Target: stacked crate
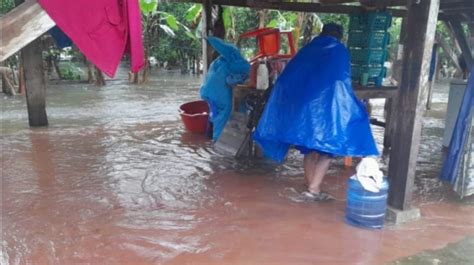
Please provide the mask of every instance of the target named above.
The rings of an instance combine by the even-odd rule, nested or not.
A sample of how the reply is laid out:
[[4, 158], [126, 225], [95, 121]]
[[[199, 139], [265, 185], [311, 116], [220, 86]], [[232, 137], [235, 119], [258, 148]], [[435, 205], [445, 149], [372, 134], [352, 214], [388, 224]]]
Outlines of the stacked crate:
[[380, 86], [386, 74], [386, 69], [383, 64], [387, 60], [388, 54], [388, 48], [390, 41], [390, 37], [388, 30], [391, 25], [392, 17], [388, 12], [369, 12], [360, 14], [354, 14], [350, 16], [349, 33], [348, 42], [347, 42], [351, 56], [352, 62], [352, 77], [353, 81], [362, 83], [362, 85], [373, 84]]

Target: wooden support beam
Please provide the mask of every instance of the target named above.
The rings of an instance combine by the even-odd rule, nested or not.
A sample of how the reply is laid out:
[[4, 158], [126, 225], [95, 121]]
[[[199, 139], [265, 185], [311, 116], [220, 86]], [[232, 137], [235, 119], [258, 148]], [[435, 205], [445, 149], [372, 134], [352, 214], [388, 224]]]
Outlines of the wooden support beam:
[[55, 24], [38, 3], [34, 0], [28, 0], [0, 18], [0, 31], [2, 35], [0, 45], [0, 61], [4, 61], [9, 57], [20, 50], [28, 44], [39, 37], [53, 27]]
[[450, 47], [446, 42], [446, 41], [442, 36], [438, 36], [436, 39], [438, 43], [443, 50], [447, 57], [454, 65], [457, 69], [460, 69], [459, 63], [455, 54]]
[[396, 96], [398, 92], [398, 88], [396, 86], [380, 87], [365, 87], [357, 84], [353, 84], [354, 93], [355, 93], [358, 98], [363, 99], [385, 98], [392, 98]]
[[[332, 13], [349, 14], [365, 12], [367, 9], [359, 5], [329, 4], [316, 3], [298, 2], [265, 1], [247, 0], [213, 0], [213, 4], [220, 5], [252, 8], [259, 9], [269, 9], [287, 11], [307, 12], [324, 13]], [[388, 8], [387, 11], [391, 12], [394, 17], [402, 17], [406, 15], [406, 10], [402, 9]], [[203, 3], [200, 0], [171, 0], [171, 2], [186, 2]]]
[[29, 125], [33, 127], [44, 126], [48, 125], [46, 110], [46, 104], [45, 100], [46, 94], [46, 90], [45, 77], [43, 69], [42, 48], [42, 44], [40, 38], [28, 44], [25, 48], [22, 49], [22, 57], [26, 86], [27, 110], [28, 108]]
[[[383, 142], [384, 150], [384, 154], [387, 154], [391, 148], [392, 144], [392, 140], [396, 126], [397, 117], [397, 113], [396, 104], [399, 90], [398, 88], [397, 93], [394, 97], [386, 99], [384, 108], [385, 114], [386, 126], [384, 132], [384, 138]], [[393, 65], [393, 77], [400, 85], [401, 77], [401, 73], [403, 66], [403, 54], [404, 46], [407, 40], [407, 30], [408, 26], [406, 17], [402, 19], [397, 55], [396, 54], [396, 59]]]
[[404, 46], [403, 57], [403, 65], [400, 89], [396, 104], [398, 113], [389, 166], [390, 189], [388, 202], [394, 208], [404, 210], [411, 208], [411, 202], [418, 154], [421, 135], [422, 119], [424, 112], [424, 101], [426, 94], [430, 62], [436, 29], [436, 23], [439, 10], [440, 0], [425, 0], [423, 1], [411, 1], [407, 6], [408, 11], [407, 18], [407, 25], [414, 25], [407, 27], [407, 40]]
[[202, 51], [203, 71], [203, 75], [206, 76], [210, 63], [211, 63], [212, 49], [206, 40], [208, 36], [212, 35], [212, 0], [202, 0], [202, 5], [203, 5], [201, 18], [202, 20], [201, 26], [202, 28]]
[[463, 28], [459, 20], [454, 19], [447, 22], [450, 24], [457, 42], [459, 45], [462, 52], [462, 56], [466, 64], [468, 73], [471, 68], [473, 59], [472, 56], [472, 52], [469, 46], [466, 35], [464, 32]]
[[427, 110], [431, 110], [433, 91], [434, 85], [436, 80], [435, 75], [436, 77], [436, 71], [438, 67], [438, 45], [439, 47], [438, 43], [434, 44], [431, 61], [429, 73], [430, 73], [429, 77], [428, 94], [426, 104], [426, 108]]

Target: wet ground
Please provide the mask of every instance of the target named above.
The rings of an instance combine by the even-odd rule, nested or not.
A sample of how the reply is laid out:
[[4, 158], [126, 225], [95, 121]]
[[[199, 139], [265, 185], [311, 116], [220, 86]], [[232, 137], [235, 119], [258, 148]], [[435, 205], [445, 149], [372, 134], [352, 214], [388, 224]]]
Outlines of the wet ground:
[[[473, 203], [456, 201], [436, 179], [441, 163], [441, 143], [444, 107], [447, 100], [446, 86], [438, 86], [433, 112], [424, 120], [423, 143], [420, 152], [415, 203], [421, 209], [423, 218], [419, 221], [399, 226], [389, 226], [382, 230], [372, 231], [352, 227], [344, 223], [345, 183], [353, 169], [344, 169], [339, 160], [333, 166], [323, 186], [339, 199], [331, 203], [303, 203], [293, 199], [304, 184], [301, 167], [302, 157], [292, 153], [286, 164], [279, 166], [263, 161], [237, 161], [214, 152], [211, 143], [202, 136], [185, 132], [176, 111], [180, 104], [198, 98], [199, 78], [177, 74], [153, 76], [148, 85], [129, 85], [126, 80], [108, 81], [107, 86], [100, 88], [85, 84], [57, 84], [48, 86], [47, 107], [50, 124], [48, 128], [30, 129], [28, 125], [24, 97], [1, 97], [1, 209], [2, 251], [0, 255], [0, 264], [332, 264], [383, 264], [421, 253], [442, 249], [450, 243], [471, 244], [468, 236], [474, 236], [474, 207]], [[381, 116], [382, 101], [375, 101], [375, 115]], [[383, 129], [373, 127], [380, 146]], [[461, 250], [461, 256], [473, 262], [472, 257]]]

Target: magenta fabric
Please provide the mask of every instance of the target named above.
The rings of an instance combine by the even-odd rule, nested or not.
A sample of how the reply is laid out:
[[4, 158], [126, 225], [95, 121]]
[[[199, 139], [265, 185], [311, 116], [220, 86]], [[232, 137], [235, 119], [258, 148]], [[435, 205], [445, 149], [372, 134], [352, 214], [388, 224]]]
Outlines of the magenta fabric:
[[140, 68], [144, 66], [144, 55], [141, 30], [141, 19], [137, 0], [102, 0], [98, 1], [82, 0], [69, 1], [57, 0], [38, 0], [40, 4], [65, 34], [69, 36], [86, 57], [89, 60], [110, 77], [114, 76], [127, 47], [129, 47], [131, 57], [132, 71], [137, 72]]
[[142, 31], [141, 18], [138, 0], [127, 0], [128, 9], [129, 37], [129, 47], [131, 55], [131, 68], [132, 72], [138, 72], [145, 64], [143, 44], [142, 35]]

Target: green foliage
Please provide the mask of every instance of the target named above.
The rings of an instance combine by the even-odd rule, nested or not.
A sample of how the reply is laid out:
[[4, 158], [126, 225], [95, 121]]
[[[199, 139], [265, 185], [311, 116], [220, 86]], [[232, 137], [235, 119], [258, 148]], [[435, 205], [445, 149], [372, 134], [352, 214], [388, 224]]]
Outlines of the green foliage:
[[392, 61], [396, 59], [398, 50], [398, 45], [400, 37], [401, 28], [402, 20], [401, 18], [393, 18], [392, 25], [389, 29], [388, 31], [390, 35], [391, 39], [390, 40], [389, 53], [388, 60]]
[[71, 62], [67, 62], [65, 63], [61, 63], [60, 68], [62, 78], [66, 80], [81, 80], [81, 74], [83, 74], [83, 71], [75, 64]]
[[176, 18], [172, 15], [167, 13], [166, 15], [167, 15], [165, 19], [167, 23], [167, 24], [171, 29], [176, 31], [176, 30], [180, 29], [179, 28]]
[[163, 30], [157, 32], [156, 36], [157, 37], [149, 41], [148, 55], [156, 57], [161, 62], [167, 61], [171, 65], [185, 65], [187, 58], [200, 57], [201, 53], [201, 43], [199, 38], [190, 30], [196, 27], [195, 23], [201, 9], [201, 5], [196, 5], [185, 3], [174, 3], [170, 4], [164, 3], [159, 5], [155, 16], [159, 16], [157, 28], [158, 27]]
[[7, 13], [15, 7], [15, 4], [13, 0], [1, 0], [0, 3], [0, 15], [6, 14]]
[[199, 17], [202, 10], [202, 5], [200, 4], [193, 4], [186, 12], [185, 19], [186, 21], [191, 23], [196, 21]]
[[143, 14], [148, 15], [156, 11], [157, 9], [158, 4], [158, 0], [140, 0], [139, 3], [141, 11]]
[[298, 14], [295, 12], [283, 12], [275, 10], [270, 11], [270, 15], [272, 18], [269, 23], [267, 23], [266, 27], [273, 27], [278, 28], [282, 30], [293, 30], [295, 27], [297, 23]]

